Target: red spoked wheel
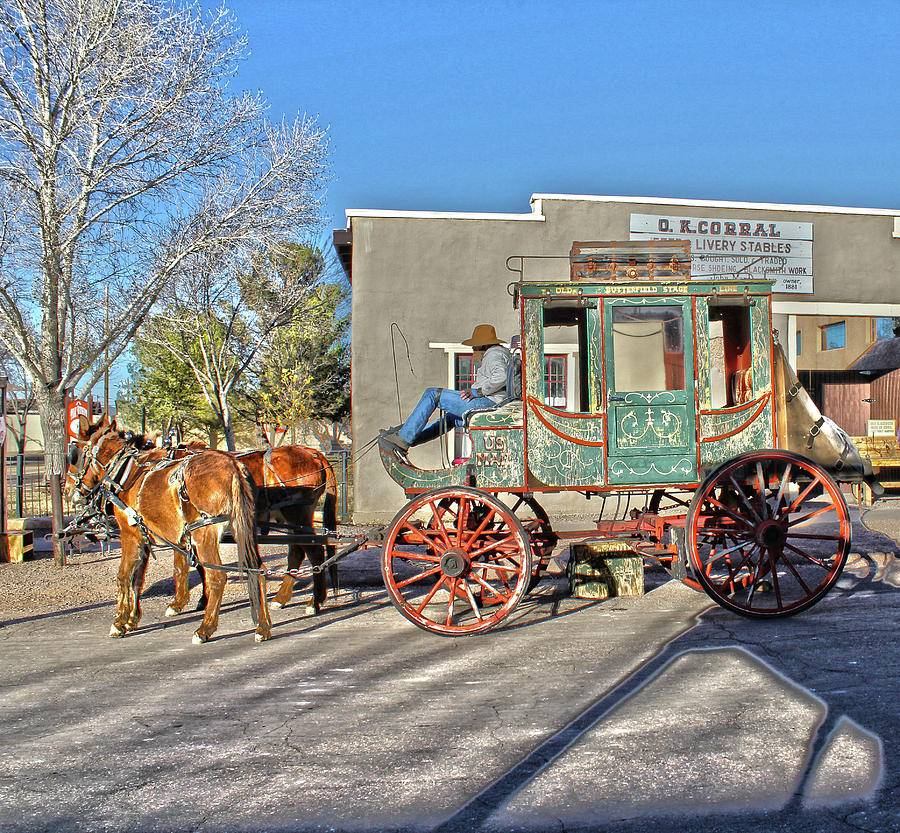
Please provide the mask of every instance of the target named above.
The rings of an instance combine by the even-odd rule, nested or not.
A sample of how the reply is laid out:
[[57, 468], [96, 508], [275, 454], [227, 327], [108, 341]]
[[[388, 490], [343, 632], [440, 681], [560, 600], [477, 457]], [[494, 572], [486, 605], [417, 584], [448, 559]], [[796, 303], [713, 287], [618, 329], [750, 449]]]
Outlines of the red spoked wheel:
[[532, 589], [540, 579], [541, 572], [547, 568], [554, 549], [559, 539], [553, 530], [548, 515], [541, 505], [531, 495], [509, 494], [505, 501], [526, 531], [530, 545], [532, 558], [532, 577], [529, 583], [528, 590]]
[[416, 497], [401, 510], [389, 526], [382, 551], [382, 575], [391, 600], [403, 616], [422, 628], [445, 636], [465, 636], [484, 632], [497, 625], [513, 611], [527, 591], [532, 574], [532, 561], [528, 535], [513, 511], [496, 497], [472, 488], [450, 487], [432, 491]]
[[742, 454], [712, 471], [695, 494], [686, 520], [686, 542], [696, 578], [709, 595], [720, 605], [739, 614], [756, 618], [770, 618], [798, 613], [819, 601], [839, 578], [849, 553], [851, 529], [848, 509], [839, 488], [823, 468], [796, 454], [781, 450], [766, 450]]

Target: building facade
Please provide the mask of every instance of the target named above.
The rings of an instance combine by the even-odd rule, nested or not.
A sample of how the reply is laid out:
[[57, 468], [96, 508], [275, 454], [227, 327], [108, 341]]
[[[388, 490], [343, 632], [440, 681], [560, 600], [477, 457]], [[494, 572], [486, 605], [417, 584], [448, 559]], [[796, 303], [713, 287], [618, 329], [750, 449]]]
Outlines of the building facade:
[[[521, 214], [447, 213], [412, 211], [347, 210], [347, 228], [334, 231], [334, 245], [352, 281], [352, 425], [354, 460], [354, 521], [386, 523], [404, 503], [403, 491], [384, 472], [376, 449], [366, 451], [380, 429], [402, 422], [427, 386], [463, 388], [473, 375], [471, 349], [463, 345], [477, 323], [492, 323], [504, 340], [518, 333], [518, 318], [508, 288], [524, 274], [527, 279], [566, 280], [572, 242], [656, 239], [689, 239], [692, 247], [692, 271], [697, 275], [772, 279], [774, 322], [780, 340], [795, 367], [807, 371], [845, 371], [900, 314], [900, 211], [831, 207], [617, 197], [534, 194], [529, 212]], [[574, 410], [579, 398], [579, 347], [562, 326], [549, 344], [544, 369], [549, 405]], [[437, 468], [467, 453], [465, 437], [451, 434], [446, 444], [434, 443], [414, 449], [411, 457], [422, 468]], [[590, 511], [581, 498], [550, 496], [548, 510]]]

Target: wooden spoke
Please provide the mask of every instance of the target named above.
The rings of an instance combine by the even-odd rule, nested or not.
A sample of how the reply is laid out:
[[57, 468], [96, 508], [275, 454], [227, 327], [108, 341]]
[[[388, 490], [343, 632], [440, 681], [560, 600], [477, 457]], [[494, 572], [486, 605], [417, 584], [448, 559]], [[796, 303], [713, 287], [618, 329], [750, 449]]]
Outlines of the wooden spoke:
[[422, 612], [432, 599], [445, 583], [446, 577], [442, 575], [429, 592], [416, 610], [421, 614]]
[[[404, 617], [425, 630], [447, 636], [468, 635], [483, 632], [497, 625], [513, 611], [525, 593], [532, 574], [532, 565], [528, 534], [511, 510], [495, 496], [467, 487], [449, 487], [417, 496], [403, 508], [388, 528], [382, 552], [382, 573], [391, 601]], [[427, 569], [410, 575], [417, 562], [429, 564]], [[418, 536], [412, 531], [423, 515], [427, 516]], [[402, 551], [396, 544], [398, 540], [404, 542]]]
[[440, 568], [436, 567], [415, 575], [415, 576], [397, 582], [397, 587], [402, 588], [420, 581], [433, 575], [440, 573]]

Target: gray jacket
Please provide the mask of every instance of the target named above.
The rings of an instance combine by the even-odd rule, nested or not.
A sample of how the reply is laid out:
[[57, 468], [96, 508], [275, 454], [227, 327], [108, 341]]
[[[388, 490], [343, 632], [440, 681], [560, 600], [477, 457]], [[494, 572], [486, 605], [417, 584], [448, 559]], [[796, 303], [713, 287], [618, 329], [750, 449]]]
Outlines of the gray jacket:
[[508, 369], [512, 360], [512, 355], [508, 348], [502, 345], [493, 345], [486, 351], [476, 373], [472, 388], [477, 395], [487, 397], [498, 404], [507, 398], [507, 377]]

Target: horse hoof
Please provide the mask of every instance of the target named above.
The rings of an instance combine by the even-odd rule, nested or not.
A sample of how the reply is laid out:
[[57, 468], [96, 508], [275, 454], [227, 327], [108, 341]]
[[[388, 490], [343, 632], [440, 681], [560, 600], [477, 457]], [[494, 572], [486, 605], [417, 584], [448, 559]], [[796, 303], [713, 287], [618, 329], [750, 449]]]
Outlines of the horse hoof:
[[192, 638], [192, 642], [194, 645], [198, 645], [206, 643], [209, 639], [209, 637], [199, 633], [195, 633]]
[[111, 638], [121, 638], [125, 636], [126, 632], [123, 628], [114, 624], [110, 629], [109, 636]]
[[318, 607], [313, 604], [308, 604], [306, 607], [306, 616], [313, 616], [317, 615], [320, 611]]
[[164, 615], [167, 617], [172, 617], [176, 616], [180, 614], [181, 610], [170, 605], [166, 610]]
[[255, 634], [254, 639], [256, 643], [260, 643], [269, 640], [272, 635], [268, 632], [261, 632], [257, 631]]
[[270, 609], [283, 609], [285, 606], [285, 604], [281, 602], [276, 600], [272, 600], [269, 604]]

